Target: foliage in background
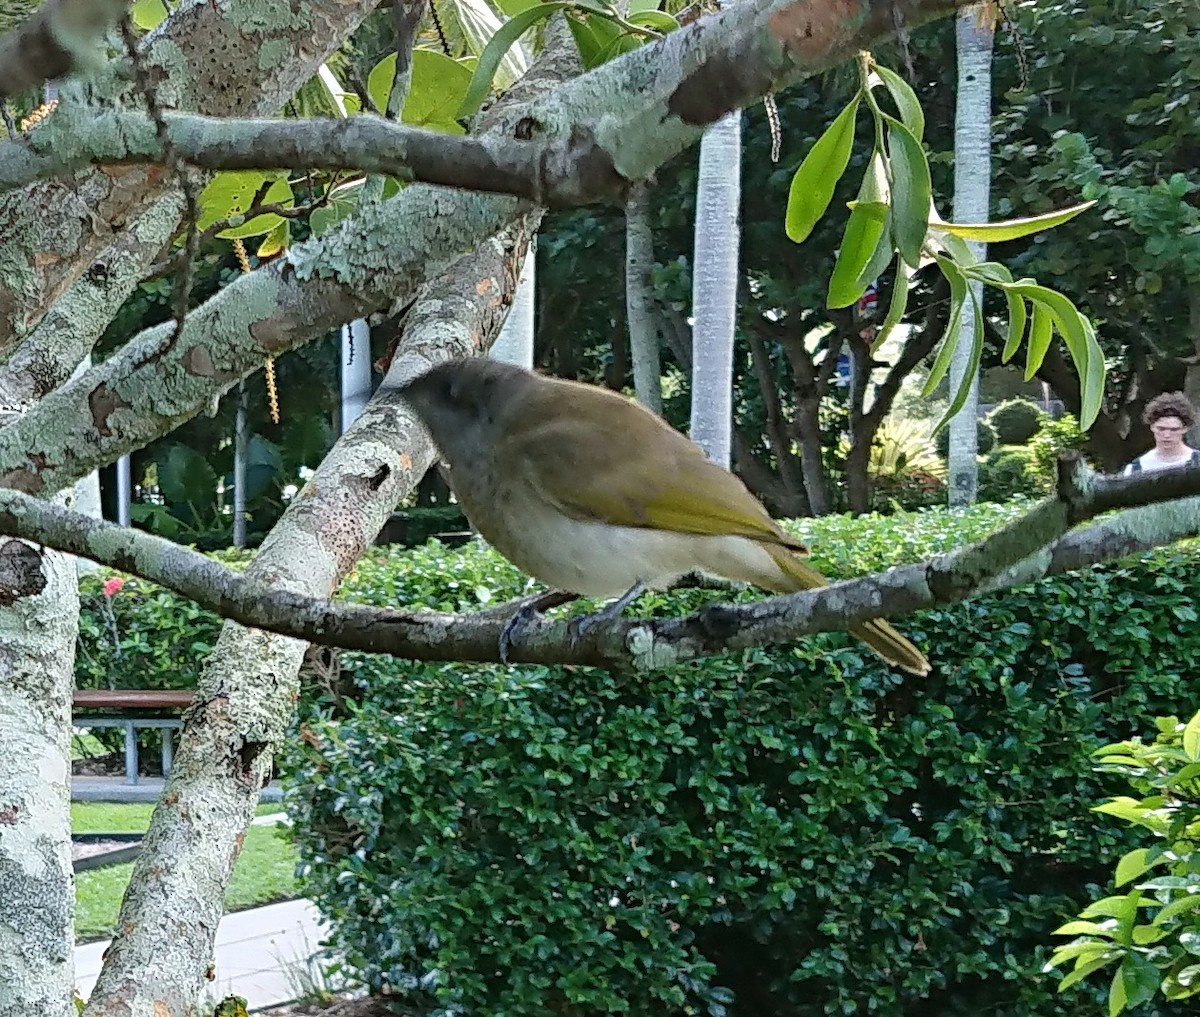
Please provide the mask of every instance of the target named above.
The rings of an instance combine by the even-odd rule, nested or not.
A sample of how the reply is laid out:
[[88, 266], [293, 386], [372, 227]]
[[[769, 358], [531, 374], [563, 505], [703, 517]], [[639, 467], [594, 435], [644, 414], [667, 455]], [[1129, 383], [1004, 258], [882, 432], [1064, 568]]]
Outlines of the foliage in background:
[[[977, 439], [979, 455], [986, 455], [994, 448], [997, 442], [996, 432], [986, 418], [977, 419]], [[934, 440], [937, 451], [944, 458], [948, 457], [949, 443], [949, 428], [942, 428], [935, 436]]]
[[[1191, 545], [898, 621], [931, 656], [935, 671], [926, 681], [901, 680], [838, 633], [788, 647], [731, 654], [650, 675], [611, 675], [589, 669], [442, 665], [341, 655], [339, 681], [329, 694], [308, 695], [284, 762], [303, 860], [303, 888], [331, 920], [333, 945], [368, 983], [424, 1017], [460, 1012], [593, 1015], [616, 1012], [796, 1015], [847, 1013], [1082, 1017], [1096, 1013], [1100, 991], [1081, 987], [1062, 997], [1042, 970], [1050, 931], [1089, 900], [1111, 857], [1133, 847], [1133, 838], [1107, 821], [1091, 821], [1079, 802], [1113, 793], [1112, 777], [1094, 772], [1089, 755], [1098, 745], [1139, 731], [1137, 718], [1196, 703], [1197, 625], [1178, 614], [1200, 595], [1197, 549]], [[1022, 505], [862, 519], [807, 520], [794, 528], [813, 545], [815, 565], [837, 577], [939, 552], [993, 529]], [[474, 543], [452, 554], [432, 546], [408, 554], [401, 569], [379, 555], [359, 563], [353, 595], [374, 602], [473, 610], [509, 598], [523, 587], [516, 571]], [[637, 610], [673, 614], [728, 595], [697, 591], [644, 597]]]
[[1019, 496], [1030, 497], [1048, 492], [1050, 486], [1039, 472], [1030, 449], [1024, 446], [1002, 446], [997, 447], [982, 460], [979, 467], [978, 496], [981, 501], [1004, 502]]
[[[1139, 736], [1101, 748], [1095, 753], [1100, 771], [1120, 774], [1137, 796], [1118, 795], [1093, 810], [1128, 823], [1134, 846], [1117, 861], [1111, 884], [1116, 893], [1093, 902], [1055, 933], [1076, 937], [1055, 951], [1045, 969], [1062, 968], [1062, 990], [1114, 965], [1108, 990], [1110, 1017], [1146, 1005], [1157, 993], [1176, 1001], [1200, 994], [1200, 713], [1184, 725], [1174, 715], [1157, 719], [1157, 737], [1148, 744]], [[1174, 614], [1193, 627], [1198, 619], [1194, 606], [1174, 605]]]
[[1028, 446], [1032, 462], [1040, 481], [1046, 485], [1054, 485], [1056, 476], [1056, 463], [1060, 456], [1072, 451], [1084, 453], [1087, 446], [1087, 436], [1080, 430], [1078, 422], [1073, 415], [1068, 413], [1056, 420], [1045, 420], [1040, 430], [1031, 440]]
[[1017, 398], [1004, 401], [998, 405], [987, 415], [986, 419], [995, 432], [998, 442], [1002, 445], [1026, 445], [1040, 429], [1045, 415], [1037, 405], [1028, 399]]

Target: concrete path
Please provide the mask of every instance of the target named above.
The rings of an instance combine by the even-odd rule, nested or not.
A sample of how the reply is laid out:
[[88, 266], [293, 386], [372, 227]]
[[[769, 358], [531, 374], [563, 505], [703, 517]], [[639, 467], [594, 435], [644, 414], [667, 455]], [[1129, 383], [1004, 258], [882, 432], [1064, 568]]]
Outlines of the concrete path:
[[[251, 1011], [282, 1004], [307, 995], [313, 987], [322, 987], [318, 967], [308, 960], [318, 951], [324, 934], [316, 907], [306, 900], [295, 900], [225, 915], [220, 924], [215, 942], [216, 978], [204, 997], [214, 1005], [229, 994], [244, 996]], [[76, 947], [76, 981], [80, 994], [87, 999], [102, 967], [102, 957], [109, 940]]]

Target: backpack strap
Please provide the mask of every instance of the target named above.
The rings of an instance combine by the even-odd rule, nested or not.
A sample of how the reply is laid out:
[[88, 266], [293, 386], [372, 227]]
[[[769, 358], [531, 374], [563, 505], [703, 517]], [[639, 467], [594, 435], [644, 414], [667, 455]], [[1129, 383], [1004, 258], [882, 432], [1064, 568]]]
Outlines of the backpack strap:
[[1130, 462], [1129, 469], [1130, 474], [1140, 473], [1143, 469], [1142, 464], [1141, 457], [1139, 457]]

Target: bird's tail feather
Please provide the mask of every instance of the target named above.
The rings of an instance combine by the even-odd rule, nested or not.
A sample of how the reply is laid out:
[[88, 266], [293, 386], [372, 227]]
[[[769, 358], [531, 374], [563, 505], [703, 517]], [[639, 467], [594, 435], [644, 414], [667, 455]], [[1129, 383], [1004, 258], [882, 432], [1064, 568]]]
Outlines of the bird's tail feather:
[[[850, 628], [850, 632], [865, 643], [886, 662], [914, 674], [922, 676], [929, 672], [930, 666], [927, 658], [916, 646], [883, 619], [873, 619]], [[795, 584], [793, 589], [779, 592], [793, 592], [827, 586], [829, 581], [794, 553], [783, 547], [770, 547], [770, 554], [788, 580]]]

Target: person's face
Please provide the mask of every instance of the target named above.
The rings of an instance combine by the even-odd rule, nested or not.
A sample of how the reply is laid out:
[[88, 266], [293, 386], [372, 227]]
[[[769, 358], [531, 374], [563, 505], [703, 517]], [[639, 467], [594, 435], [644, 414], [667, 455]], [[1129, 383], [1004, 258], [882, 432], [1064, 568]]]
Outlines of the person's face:
[[1157, 449], [1162, 452], [1167, 453], [1177, 452], [1182, 446], [1185, 428], [1181, 419], [1174, 416], [1164, 416], [1155, 421], [1151, 426]]

